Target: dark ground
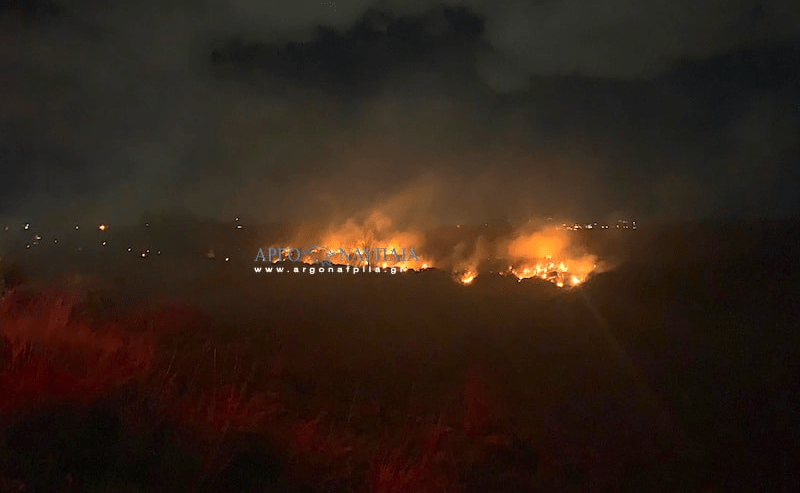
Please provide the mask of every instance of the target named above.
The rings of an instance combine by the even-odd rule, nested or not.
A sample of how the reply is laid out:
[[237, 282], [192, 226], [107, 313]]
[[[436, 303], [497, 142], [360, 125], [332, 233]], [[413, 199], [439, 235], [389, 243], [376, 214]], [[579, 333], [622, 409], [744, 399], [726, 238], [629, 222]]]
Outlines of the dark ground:
[[[294, 422], [310, 422], [323, 410], [325, 426], [365, 457], [349, 464], [374, 464], [375, 451], [421, 423], [440, 423], [459, 430], [441, 449], [456, 456], [472, 447], [457, 441], [470, 435], [468, 396], [477, 392], [491, 409], [492, 423], [481, 430], [482, 436], [512, 436], [511, 453], [480, 462], [482, 469], [461, 468], [447, 488], [416, 488], [420, 491], [513, 491], [489, 480], [491, 467], [519, 471], [530, 479], [514, 483], [518, 491], [800, 491], [800, 334], [800, 311], [797, 281], [800, 270], [800, 221], [674, 224], [641, 229], [631, 234], [584, 235], [581, 241], [618, 266], [569, 291], [548, 284], [482, 275], [470, 286], [462, 286], [437, 269], [398, 276], [267, 276], [252, 273], [255, 233], [228, 246], [232, 262], [208, 261], [170, 253], [144, 260], [120, 252], [76, 260], [72, 253], [11, 254], [21, 276], [45, 278], [76, 266], [105, 280], [95, 288], [95, 316], [164, 299], [179, 300], [200, 313], [187, 331], [176, 321], [160, 333], [159, 358], [152, 373], [203, 374], [208, 387], [239, 378], [258, 391], [278, 393], [287, 418], [276, 419], [243, 438], [231, 438], [235, 451], [219, 472], [196, 487], [205, 491], [299, 491], [301, 485], [311, 491], [414, 491], [413, 487], [389, 486], [351, 471], [346, 482], [318, 481], [316, 468], [298, 469], [278, 436]], [[0, 469], [8, 480], [23, 480], [29, 492], [66, 487], [63, 478], [103, 491], [183, 490], [177, 480], [199, 470], [190, 453], [200, 433], [188, 433], [179, 425], [145, 427], [147, 439], [139, 438], [119, 416], [133, 398], [153, 386], [154, 377], [135, 388], [116, 389], [88, 407], [8, 414], [0, 450]], [[151, 245], [152, 240], [131, 234], [124, 241]], [[306, 481], [285, 482], [287, 469]], [[187, 321], [173, 308], [166, 311], [175, 320]], [[252, 489], [233, 487], [246, 481], [256, 484]], [[141, 449], [155, 456], [143, 461]]]

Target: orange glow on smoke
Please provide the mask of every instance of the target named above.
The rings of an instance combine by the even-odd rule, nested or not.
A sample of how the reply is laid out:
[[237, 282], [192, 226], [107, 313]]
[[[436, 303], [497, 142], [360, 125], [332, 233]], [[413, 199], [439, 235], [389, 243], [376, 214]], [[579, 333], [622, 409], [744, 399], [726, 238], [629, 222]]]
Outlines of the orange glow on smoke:
[[[384, 268], [394, 267], [412, 270], [431, 267], [433, 263], [432, 259], [423, 257], [424, 241], [424, 234], [400, 229], [394, 220], [383, 212], [375, 210], [360, 218], [351, 218], [341, 223], [330, 225], [320, 234], [309, 233], [297, 241], [301, 244], [314, 243], [330, 250], [333, 255], [332, 262], [346, 262], [346, 258], [340, 254], [340, 249], [351, 254], [350, 264], [354, 266], [379, 265]], [[314, 258], [310, 254], [301, 260], [313, 263]], [[325, 256], [323, 251], [314, 256], [319, 259]], [[413, 248], [416, 259], [411, 253]]]
[[569, 246], [568, 238], [563, 231], [555, 229], [545, 231], [537, 232], [530, 234], [518, 236], [507, 245], [507, 257], [515, 259], [528, 258], [551, 259], [557, 256]]
[[[532, 230], [532, 220], [508, 236], [493, 240], [483, 230], [474, 238], [459, 238], [453, 247], [428, 249], [426, 232], [431, 227], [428, 211], [417, 210], [419, 195], [415, 188], [414, 193], [403, 194], [349, 217], [324, 223], [309, 223], [291, 239], [293, 247], [318, 245], [321, 249], [311, 254], [301, 255], [299, 262], [312, 263], [322, 260], [359, 267], [399, 268], [406, 271], [419, 271], [436, 267], [450, 271], [454, 280], [465, 285], [471, 284], [487, 264], [496, 272], [496, 262], [500, 261], [508, 267], [499, 274], [515, 276], [519, 281], [534, 278], [550, 282], [559, 287], [572, 287], [582, 284], [595, 269], [596, 257], [573, 249], [571, 233], [563, 228], [554, 227]], [[288, 256], [289, 246], [285, 249], [282, 260], [299, 261]]]
[[596, 269], [596, 260], [594, 256], [575, 253], [570, 247], [570, 238], [565, 231], [557, 228], [551, 228], [546, 230], [519, 234], [506, 244], [504, 256], [512, 260], [505, 273], [516, 276], [518, 280], [537, 278], [551, 282], [558, 287], [578, 286]]

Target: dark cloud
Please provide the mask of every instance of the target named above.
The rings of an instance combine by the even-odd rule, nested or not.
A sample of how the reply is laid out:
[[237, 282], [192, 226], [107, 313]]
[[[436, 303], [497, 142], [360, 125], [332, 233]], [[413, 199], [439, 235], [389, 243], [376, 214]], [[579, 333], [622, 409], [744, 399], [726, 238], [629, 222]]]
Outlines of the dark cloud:
[[798, 32], [798, 7], [772, 2], [605, 2], [454, 2], [447, 7], [424, 1], [265, 2], [245, 1], [100, 2], [93, 0], [65, 0], [57, 4], [2, 4], [0, 89], [8, 102], [2, 109], [2, 207], [5, 215], [40, 215], [132, 219], [143, 211], [182, 206], [202, 214], [268, 217], [322, 215], [333, 209], [355, 210], [430, 177], [443, 195], [435, 209], [443, 218], [500, 217], [530, 214], [599, 215], [610, 213], [695, 215], [787, 210], [796, 196], [788, 184], [796, 162], [798, 51], [791, 43]]
[[670, 69], [675, 62], [684, 59], [702, 58], [773, 42], [781, 42], [800, 34], [800, 7], [790, 2], [742, 0], [725, 1], [653, 0], [648, 1], [622, 0], [595, 2], [587, 0], [537, 1], [517, 0], [503, 3], [476, 2], [476, 8], [487, 17], [487, 37], [492, 45], [531, 73], [550, 75], [580, 74], [592, 77], [625, 78], [649, 78]]

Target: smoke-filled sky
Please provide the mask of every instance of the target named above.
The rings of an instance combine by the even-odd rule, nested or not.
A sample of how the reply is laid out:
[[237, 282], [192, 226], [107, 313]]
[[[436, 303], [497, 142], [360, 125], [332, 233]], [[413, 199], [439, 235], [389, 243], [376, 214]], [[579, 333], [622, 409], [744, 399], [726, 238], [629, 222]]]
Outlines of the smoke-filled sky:
[[115, 3], [96, 0], [6, 0], [0, 2], [0, 218], [131, 221], [146, 211], [181, 209], [222, 218], [237, 216], [257, 221], [347, 215], [398, 196], [441, 223], [552, 216], [579, 221], [616, 218], [777, 216], [800, 213], [800, 3], [794, 1], [690, 0], [468, 0], [464, 1], [378, 0], [133, 0]]

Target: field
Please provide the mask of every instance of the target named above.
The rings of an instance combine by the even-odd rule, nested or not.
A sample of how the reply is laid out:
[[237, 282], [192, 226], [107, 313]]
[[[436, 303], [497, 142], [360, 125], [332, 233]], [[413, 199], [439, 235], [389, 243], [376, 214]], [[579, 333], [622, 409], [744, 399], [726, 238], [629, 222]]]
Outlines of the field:
[[230, 262], [163, 258], [147, 261], [118, 254], [95, 255], [84, 261], [72, 257], [9, 255], [2, 263], [7, 284], [0, 314], [2, 340], [0, 384], [0, 491], [509, 492], [800, 491], [800, 334], [800, 298], [796, 293], [800, 269], [800, 222], [776, 222], [675, 224], [643, 229], [625, 237], [584, 237], [585, 243], [612, 267], [570, 290], [545, 282], [481, 274], [468, 287], [454, 282], [449, 272], [435, 269], [394, 276], [262, 276], [252, 273], [251, 238]]

